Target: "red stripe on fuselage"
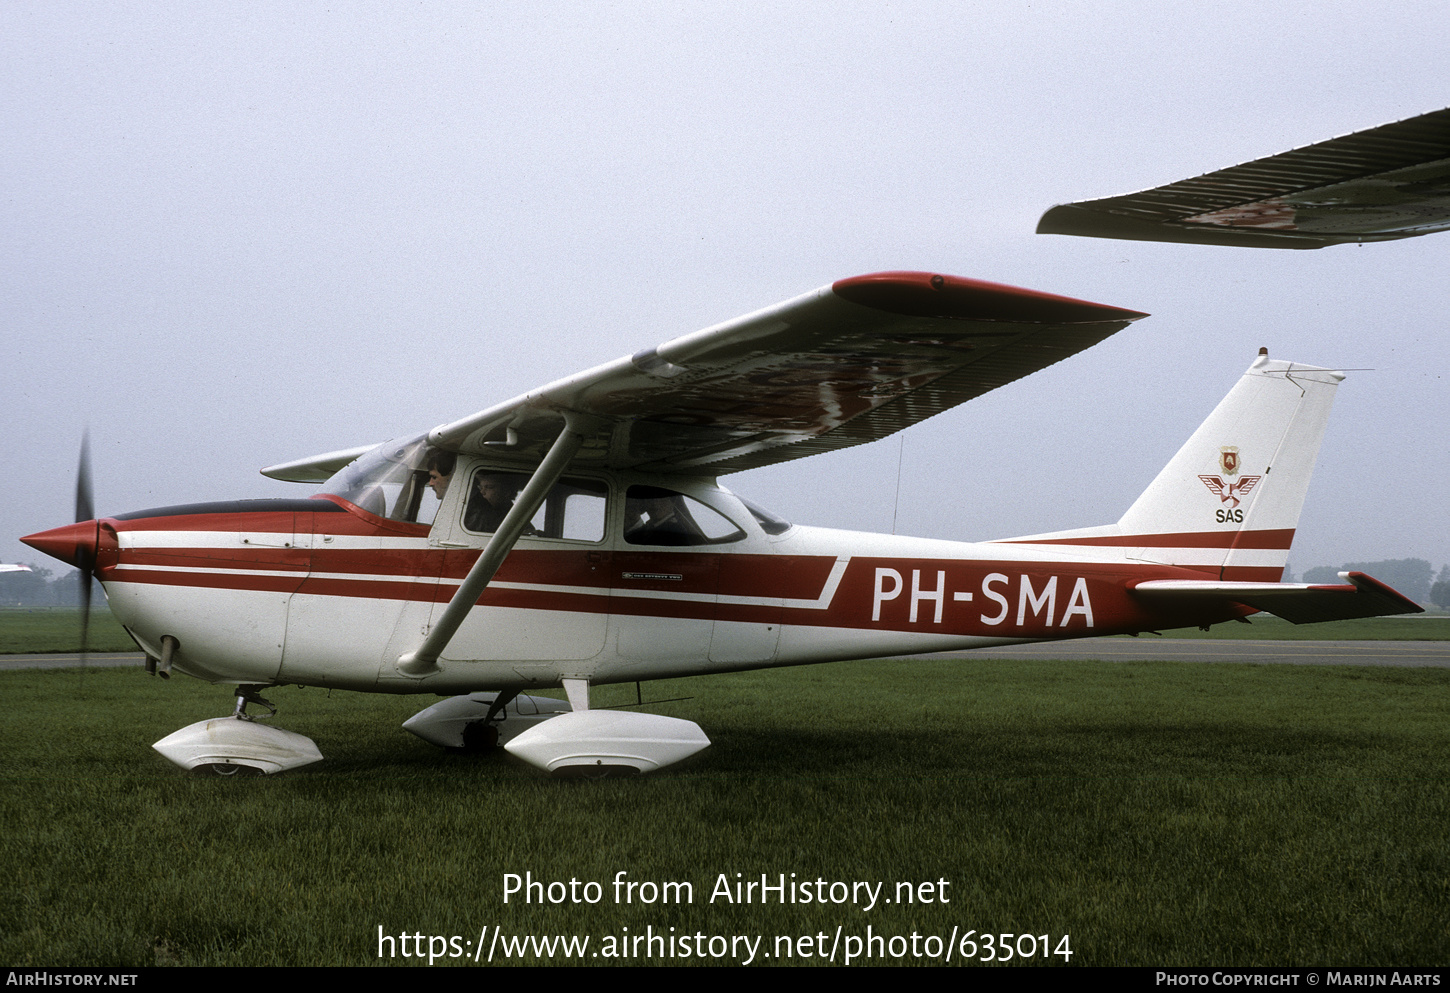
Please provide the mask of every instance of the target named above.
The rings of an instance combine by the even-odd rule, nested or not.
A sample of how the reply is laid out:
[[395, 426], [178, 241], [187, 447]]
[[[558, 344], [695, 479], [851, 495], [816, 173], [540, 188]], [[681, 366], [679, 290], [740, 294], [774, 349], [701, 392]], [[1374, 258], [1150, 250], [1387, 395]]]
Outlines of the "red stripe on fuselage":
[[1104, 547], [1163, 547], [1260, 549], [1289, 550], [1295, 529], [1268, 529], [1256, 531], [1195, 532], [1154, 534], [1032, 539], [1011, 539], [993, 542], [1003, 544], [1027, 544]]
[[[962, 559], [852, 558], [830, 603], [803, 607], [822, 597], [837, 557], [735, 554], [699, 549], [639, 550], [586, 546], [555, 549], [515, 548], [477, 603], [493, 607], [785, 624], [821, 627], [997, 637], [1062, 637], [1203, 623], [1251, 612], [1244, 608], [1221, 606], [1222, 616], [1149, 611], [1126, 587], [1142, 580], [1219, 578], [1219, 568], [1110, 563], [993, 561]], [[100, 569], [102, 580], [149, 585], [299, 593], [319, 596], [443, 603], [449, 601], [481, 550], [416, 547], [368, 549], [326, 547], [325, 534], [398, 537], [397, 522], [367, 521], [352, 513], [326, 513], [324, 534], [309, 536], [314, 549], [242, 544], [238, 533], [271, 533], [262, 525], [299, 524], [306, 514], [273, 512], [162, 518], [117, 523], [124, 532], [195, 530], [239, 541], [224, 548], [125, 548], [118, 562]], [[1166, 546], [1248, 537], [1238, 547], [1273, 548], [1293, 535], [1288, 531], [1135, 536], [1042, 542], [1046, 544], [1148, 545], [1151, 537]], [[1281, 570], [1263, 566], [1224, 569], [1223, 579], [1277, 580]], [[413, 537], [426, 529], [408, 526]]]

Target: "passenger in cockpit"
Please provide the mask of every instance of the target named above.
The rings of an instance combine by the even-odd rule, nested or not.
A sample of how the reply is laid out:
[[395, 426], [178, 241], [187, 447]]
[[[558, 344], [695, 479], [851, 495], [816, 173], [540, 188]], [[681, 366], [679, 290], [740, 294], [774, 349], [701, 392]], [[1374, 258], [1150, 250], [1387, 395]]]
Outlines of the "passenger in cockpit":
[[484, 471], [475, 475], [475, 490], [470, 495], [469, 503], [465, 513], [465, 526], [468, 530], [491, 533], [497, 531], [513, 504], [523, 481], [523, 477], [506, 473], [493, 473]]
[[682, 505], [683, 496], [667, 490], [643, 486], [630, 487], [626, 505], [625, 540], [631, 544], [682, 546], [704, 543], [705, 539]]

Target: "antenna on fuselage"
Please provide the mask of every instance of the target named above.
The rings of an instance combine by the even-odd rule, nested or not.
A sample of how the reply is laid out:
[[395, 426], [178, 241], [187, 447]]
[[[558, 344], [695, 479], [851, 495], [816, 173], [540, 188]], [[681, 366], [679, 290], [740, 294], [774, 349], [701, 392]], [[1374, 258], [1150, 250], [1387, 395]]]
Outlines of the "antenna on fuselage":
[[897, 523], [899, 512], [899, 501], [901, 484], [902, 466], [904, 459], [904, 431], [899, 437], [898, 460], [898, 467], [893, 515], [892, 535], [897, 534]]

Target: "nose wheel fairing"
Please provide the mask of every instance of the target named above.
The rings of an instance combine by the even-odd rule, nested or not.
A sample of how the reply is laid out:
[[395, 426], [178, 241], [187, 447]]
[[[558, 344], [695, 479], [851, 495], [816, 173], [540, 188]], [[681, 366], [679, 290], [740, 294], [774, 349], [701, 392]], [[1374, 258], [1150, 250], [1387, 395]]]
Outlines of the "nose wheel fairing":
[[257, 723], [245, 717], [235, 716], [203, 720], [181, 729], [154, 744], [153, 748], [178, 766], [189, 771], [213, 771], [224, 775], [249, 769], [268, 774], [286, 771], [320, 761], [323, 757], [312, 740], [302, 735]]
[[[235, 711], [230, 717], [204, 720], [181, 729], [154, 744], [153, 748], [178, 766], [189, 771], [206, 771], [225, 776], [243, 774], [271, 774], [305, 766], [324, 758], [313, 741], [303, 735], [257, 723], [258, 716], [264, 719], [275, 715], [276, 707], [260, 695], [263, 685], [239, 685], [237, 691]], [[249, 705], [267, 709], [266, 715], [249, 715], [246, 710]]]

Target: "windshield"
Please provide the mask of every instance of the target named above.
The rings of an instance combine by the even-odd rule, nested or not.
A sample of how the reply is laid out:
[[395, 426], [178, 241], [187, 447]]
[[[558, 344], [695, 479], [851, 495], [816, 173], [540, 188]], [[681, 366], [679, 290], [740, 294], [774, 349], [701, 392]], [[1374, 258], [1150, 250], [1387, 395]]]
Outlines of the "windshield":
[[771, 535], [779, 535], [784, 533], [792, 527], [791, 523], [750, 500], [735, 494], [755, 518], [765, 532]]
[[447, 472], [441, 473], [444, 478], [452, 471], [453, 454], [429, 447], [425, 434], [391, 441], [377, 447], [334, 474], [323, 486], [321, 492], [337, 496], [376, 516], [404, 522], [430, 523], [436, 514], [440, 498], [429, 491], [430, 471], [439, 472], [443, 461], [447, 461]]

